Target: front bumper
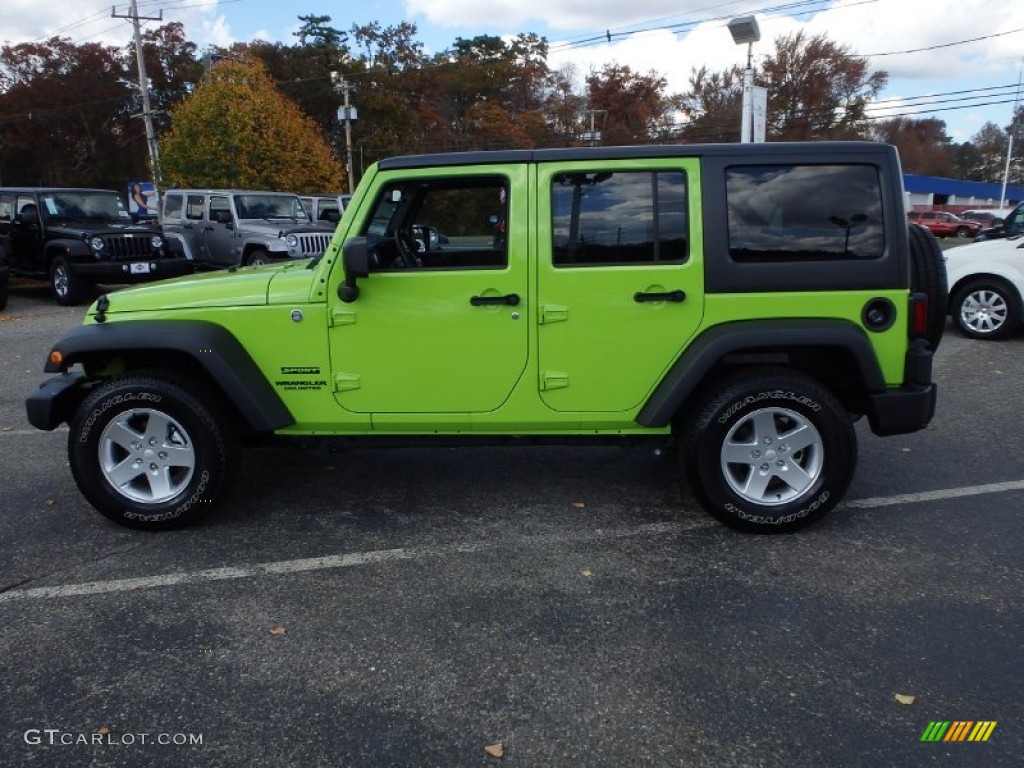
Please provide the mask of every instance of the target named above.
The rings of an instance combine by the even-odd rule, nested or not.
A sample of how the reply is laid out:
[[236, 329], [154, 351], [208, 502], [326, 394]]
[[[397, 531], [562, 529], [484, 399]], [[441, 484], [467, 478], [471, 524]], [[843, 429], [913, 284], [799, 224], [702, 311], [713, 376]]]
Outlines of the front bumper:
[[28, 422], [39, 430], [51, 431], [63, 423], [70, 421], [89, 388], [84, 375], [80, 373], [68, 373], [45, 380], [35, 392], [25, 400]]
[[164, 279], [190, 274], [193, 270], [193, 264], [185, 257], [165, 258], [135, 259], [128, 261], [114, 261], [76, 262], [69, 267], [76, 274], [86, 278], [91, 282], [108, 283], [130, 283]]

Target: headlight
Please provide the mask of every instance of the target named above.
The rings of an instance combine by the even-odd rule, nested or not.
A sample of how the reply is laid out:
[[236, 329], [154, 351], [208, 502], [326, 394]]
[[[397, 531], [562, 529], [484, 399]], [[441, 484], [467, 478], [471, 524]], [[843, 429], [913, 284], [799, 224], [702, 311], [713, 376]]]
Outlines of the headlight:
[[157, 235], [151, 237], [150, 243], [152, 248], [156, 250], [161, 249], [164, 244], [162, 237]]
[[88, 242], [90, 246], [94, 251], [99, 252], [104, 249], [104, 242], [102, 237], [96, 236], [91, 238], [90, 238]]
[[286, 245], [290, 248], [295, 248], [299, 246], [299, 241], [296, 235], [290, 233], [285, 239]]

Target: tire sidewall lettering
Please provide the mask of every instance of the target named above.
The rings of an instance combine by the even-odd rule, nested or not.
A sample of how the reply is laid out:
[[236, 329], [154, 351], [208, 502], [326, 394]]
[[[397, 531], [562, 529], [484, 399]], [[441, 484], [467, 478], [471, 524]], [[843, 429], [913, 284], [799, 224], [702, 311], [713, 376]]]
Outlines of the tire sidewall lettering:
[[146, 402], [157, 404], [162, 402], [163, 397], [159, 394], [144, 392], [129, 392], [116, 394], [106, 399], [101, 406], [93, 410], [83, 424], [78, 436], [78, 442], [82, 444], [88, 442], [93, 427], [100, 418], [108, 411], [115, 406], [135, 401]]
[[770, 400], [787, 401], [794, 404], [803, 406], [812, 412], [817, 413], [822, 410], [822, 406], [814, 399], [805, 395], [800, 395], [790, 390], [774, 389], [776, 390], [768, 390], [746, 396], [741, 400], [736, 401], [717, 417], [717, 423], [724, 426], [730, 422], [736, 414], [753, 405], [759, 404]]

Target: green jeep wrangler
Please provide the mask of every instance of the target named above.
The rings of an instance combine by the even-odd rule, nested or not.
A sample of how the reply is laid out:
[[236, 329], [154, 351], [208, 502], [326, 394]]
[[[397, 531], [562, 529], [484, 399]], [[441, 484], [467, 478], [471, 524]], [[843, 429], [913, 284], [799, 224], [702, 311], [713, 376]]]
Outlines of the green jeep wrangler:
[[68, 422], [70, 467], [81, 492], [101, 513], [127, 526], [156, 530], [193, 523], [220, 504], [244, 443], [259, 432], [279, 436], [326, 436], [373, 444], [575, 441], [677, 446], [685, 482], [709, 513], [730, 526], [754, 532], [792, 531], [819, 519], [842, 499], [854, 473], [857, 451], [854, 421], [864, 415], [876, 435], [905, 434], [927, 426], [936, 406], [931, 361], [945, 321], [946, 287], [941, 253], [928, 231], [905, 224], [902, 178], [896, 150], [879, 143], [805, 143], [527, 150], [396, 157], [369, 168], [323, 257], [185, 278], [100, 296], [81, 325], [54, 345], [45, 368], [54, 374], [27, 400], [28, 421], [44, 431]]

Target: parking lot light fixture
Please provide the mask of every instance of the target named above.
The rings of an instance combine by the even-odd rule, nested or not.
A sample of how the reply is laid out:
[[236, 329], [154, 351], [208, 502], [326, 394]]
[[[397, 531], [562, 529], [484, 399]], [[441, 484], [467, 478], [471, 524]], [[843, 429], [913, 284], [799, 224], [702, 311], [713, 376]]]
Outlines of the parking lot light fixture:
[[727, 25], [735, 44], [740, 45], [744, 44], [748, 45], [747, 56], [747, 65], [744, 73], [742, 99], [742, 106], [741, 143], [750, 143], [752, 138], [753, 106], [752, 102], [753, 80], [753, 58], [752, 45], [760, 40], [760, 30], [755, 16], [736, 17], [729, 21]]

